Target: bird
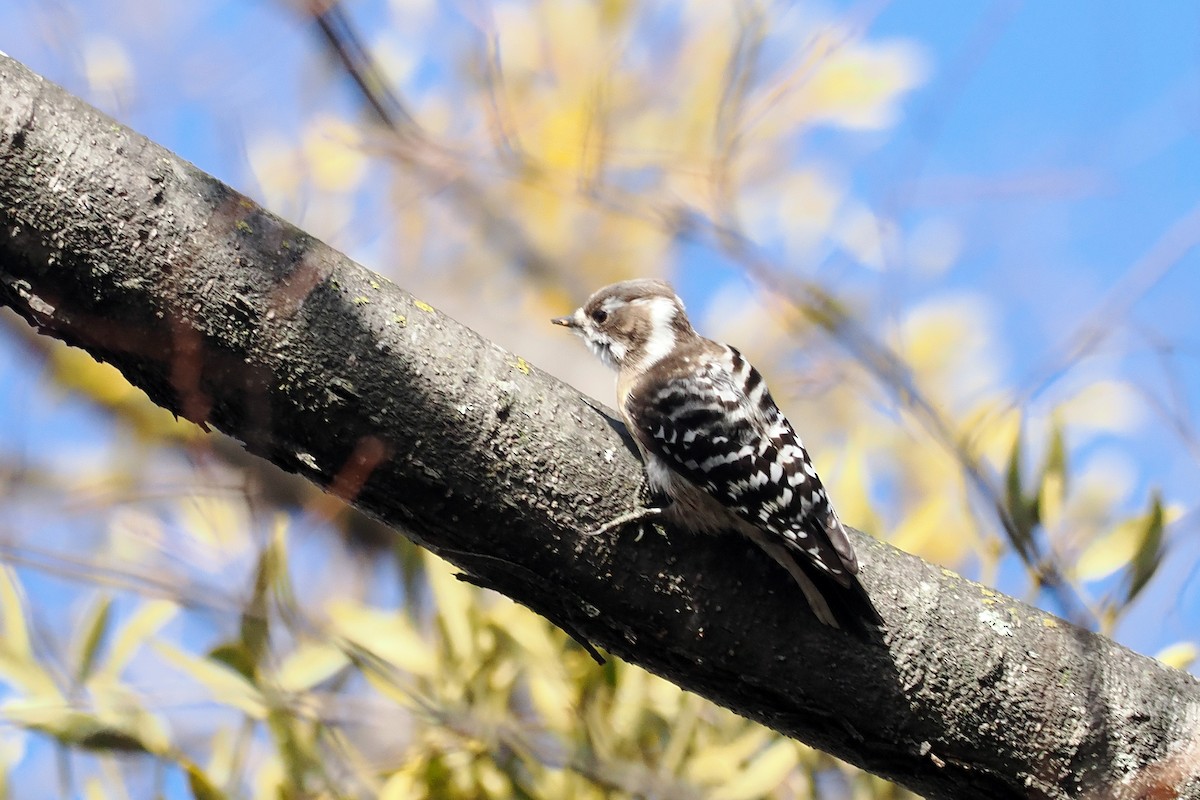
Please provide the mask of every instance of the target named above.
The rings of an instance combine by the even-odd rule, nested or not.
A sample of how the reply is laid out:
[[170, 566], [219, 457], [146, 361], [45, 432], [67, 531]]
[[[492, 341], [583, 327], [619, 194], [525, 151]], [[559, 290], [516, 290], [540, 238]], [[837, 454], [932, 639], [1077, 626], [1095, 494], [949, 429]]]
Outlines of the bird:
[[574, 332], [603, 363], [617, 372], [617, 407], [643, 458], [648, 487], [659, 502], [607, 522], [593, 533], [600, 534], [637, 522], [654, 518], [696, 533], [737, 532], [751, 540], [788, 571], [798, 585], [818, 621], [835, 628], [841, 627], [828, 598], [863, 623], [879, 628], [883, 622], [858, 578], [860, 568], [854, 549], [800, 438], [775, 402], [760, 372], [734, 347], [703, 337], [691, 326], [684, 305], [670, 284], [657, 279], [634, 279], [602, 287], [571, 314], [550, 321]]

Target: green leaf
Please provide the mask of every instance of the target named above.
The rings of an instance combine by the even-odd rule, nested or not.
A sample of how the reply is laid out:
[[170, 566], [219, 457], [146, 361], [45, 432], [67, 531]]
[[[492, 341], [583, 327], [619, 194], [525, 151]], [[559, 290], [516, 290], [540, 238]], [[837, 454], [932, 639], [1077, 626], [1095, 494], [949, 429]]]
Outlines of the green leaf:
[[8, 721], [46, 734], [69, 746], [87, 750], [127, 753], [150, 753], [154, 751], [138, 736], [136, 730], [116, 722], [107, 721], [89, 712], [75, 710], [61, 706], [53, 708], [42, 705], [30, 705], [8, 704], [5, 709], [5, 716]]
[[194, 764], [187, 764], [186, 769], [189, 787], [195, 800], [225, 800], [226, 795], [217, 789], [202, 771]]
[[1062, 427], [1056, 422], [1052, 426], [1050, 443], [1042, 473], [1044, 477], [1052, 475], [1060, 477], [1064, 480], [1064, 493], [1067, 488], [1065, 483], [1066, 473], [1066, 451]]
[[74, 742], [63, 739], [68, 744], [74, 743], [82, 749], [109, 752], [134, 753], [144, 753], [149, 752], [139, 738], [125, 731], [115, 728], [100, 725], [93, 727], [85, 727], [78, 732], [79, 738]]
[[1010, 508], [1019, 507], [1023, 501], [1023, 495], [1021, 482], [1020, 467], [1022, 452], [1021, 443], [1022, 435], [1019, 431], [1013, 442], [1008, 461], [1006, 476], [1006, 502]]
[[1050, 440], [1037, 491], [1035, 516], [1039, 524], [1052, 529], [1061, 523], [1068, 489], [1066, 451], [1061, 426], [1054, 422], [1051, 429]]
[[314, 748], [314, 740], [309, 726], [303, 724], [295, 714], [279, 709], [272, 709], [267, 718], [268, 727], [274, 737], [278, 754], [283, 763], [286, 779], [295, 790], [296, 796], [308, 796], [305, 791], [306, 777], [321, 770], [321, 760]]
[[221, 663], [236, 671], [248, 680], [254, 682], [256, 678], [255, 662], [242, 641], [234, 641], [221, 644], [211, 650], [207, 654], [209, 658]]
[[1125, 600], [1131, 601], [1137, 596], [1157, 570], [1163, 555], [1164, 512], [1161, 497], [1156, 491], [1152, 499], [1151, 510], [1147, 515], [1140, 542], [1131, 564], [1130, 586]]
[[240, 633], [241, 643], [251, 672], [245, 674], [252, 679], [267, 649], [269, 641], [268, 606], [268, 594], [276, 569], [275, 545], [271, 542], [263, 551], [258, 561], [253, 592], [241, 616]]
[[1012, 539], [1013, 544], [1024, 557], [1029, 558], [1032, 530], [1037, 521], [1038, 512], [1036, 495], [1033, 499], [1027, 499], [1022, 485], [1021, 472], [1022, 450], [1022, 431], [1018, 429], [1008, 461], [1005, 486], [1006, 496], [1005, 500], [1007, 513], [1013, 524]]
[[105, 596], [88, 607], [86, 615], [80, 626], [83, 635], [77, 642], [77, 652], [74, 660], [76, 664], [75, 673], [77, 680], [82, 683], [89, 677], [96, 662], [96, 656], [107, 634], [111, 619], [112, 597]]

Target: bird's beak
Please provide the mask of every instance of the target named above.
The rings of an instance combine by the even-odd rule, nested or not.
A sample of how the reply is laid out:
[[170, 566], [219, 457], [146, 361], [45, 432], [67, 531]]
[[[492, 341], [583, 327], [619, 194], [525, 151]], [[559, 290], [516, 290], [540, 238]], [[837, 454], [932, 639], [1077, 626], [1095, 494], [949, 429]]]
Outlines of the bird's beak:
[[552, 324], [559, 325], [570, 328], [580, 327], [573, 316], [564, 316], [562, 317], [554, 318], [551, 320]]

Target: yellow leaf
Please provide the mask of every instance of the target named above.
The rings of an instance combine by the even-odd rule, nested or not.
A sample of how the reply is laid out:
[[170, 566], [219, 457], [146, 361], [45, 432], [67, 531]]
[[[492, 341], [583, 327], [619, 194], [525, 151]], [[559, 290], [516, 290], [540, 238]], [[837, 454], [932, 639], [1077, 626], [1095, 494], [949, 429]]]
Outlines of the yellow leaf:
[[646, 708], [647, 683], [650, 679], [649, 674], [638, 668], [628, 666], [620, 671], [611, 703], [608, 719], [610, 730], [617, 739], [633, 739], [641, 727]]
[[[153, 560], [165, 551], [165, 543], [168, 539], [163, 518], [159, 515], [140, 508], [128, 507], [120, 507], [113, 510], [108, 519], [109, 554], [118, 561], [136, 564], [144, 564]], [[99, 495], [108, 490], [97, 486], [95, 491]]]
[[677, 717], [684, 697], [684, 692], [676, 685], [655, 675], [649, 674], [646, 683], [648, 705], [663, 719], [672, 720]]
[[532, 614], [526, 609], [512, 603], [499, 603], [489, 610], [490, 627], [504, 632], [524, 651], [515, 659], [528, 674], [527, 678], [531, 699], [547, 727], [564, 731], [571, 727], [578, 718], [578, 710], [575, 705], [575, 686], [563, 665], [561, 633], [551, 628], [543, 619]]
[[84, 395], [90, 400], [115, 411], [144, 438], [166, 438], [187, 441], [202, 435], [198, 427], [189, 422], [177, 420], [170, 412], [151, 402], [144, 392], [130, 384], [119, 370], [108, 364], [97, 361], [83, 351], [70, 348], [57, 348], [51, 356], [50, 366], [57, 383]]
[[537, 616], [515, 603], [501, 602], [488, 609], [487, 617], [491, 625], [505, 633], [520, 647], [528, 652], [530, 663], [540, 668], [560, 665], [562, 647], [561, 634], [550, 627], [543, 618]]
[[762, 749], [773, 736], [771, 732], [759, 726], [748, 726], [744, 732], [729, 741], [723, 741], [718, 744], [697, 749], [688, 760], [688, 765], [683, 772], [694, 782], [707, 786], [720, 785], [740, 770], [742, 763], [754, 753]]
[[881, 129], [894, 124], [897, 102], [901, 94], [921, 83], [925, 72], [924, 60], [917, 47], [901, 42], [874, 44], [860, 41], [855, 43], [843, 43], [822, 60], [794, 101], [810, 117], [852, 129]]
[[418, 786], [414, 780], [414, 776], [407, 770], [400, 770], [390, 776], [379, 793], [379, 800], [407, 800], [413, 797], [417, 797], [429, 791], [430, 786]]
[[1042, 523], [1048, 531], [1057, 529], [1062, 519], [1065, 493], [1065, 476], [1059, 472], [1051, 472], [1044, 476], [1039, 496], [1039, 511]]
[[142, 696], [127, 686], [117, 684], [98, 686], [92, 684], [89, 688], [97, 720], [115, 730], [128, 732], [130, 736], [135, 737], [142, 748], [151, 753], [166, 754], [171, 748], [169, 731], [163, 719], [149, 712], [142, 704]]
[[[1148, 518], [1145, 514], [1120, 523], [1107, 533], [1095, 539], [1083, 551], [1075, 563], [1075, 572], [1081, 580], [1095, 580], [1109, 576], [1130, 563], [1139, 549], [1147, 532]], [[1176, 505], [1163, 509], [1163, 523], [1168, 526], [1182, 515], [1181, 509]]]
[[540, 68], [542, 57], [545, 52], [541, 36], [534, 23], [534, 18], [526, 9], [513, 4], [500, 3], [490, 11], [498, 42], [503, 42], [503, 47], [499, 48], [500, 67], [510, 86], [520, 86], [525, 79]]
[[0, 566], [0, 619], [3, 625], [2, 636], [0, 642], [5, 650], [19, 658], [32, 658], [32, 650], [25, 616], [24, 601], [24, 593], [17, 575], [13, 568], [6, 566]]
[[246, 158], [259, 186], [266, 196], [268, 207], [279, 208], [301, 195], [304, 170], [297, 150], [291, 141], [277, 134], [263, 134], [246, 145]]
[[871, 505], [870, 492], [872, 477], [870, 462], [867, 456], [869, 450], [866, 444], [860, 441], [849, 441], [843, 451], [841, 459], [833, 469], [822, 470], [821, 475], [838, 510], [839, 516], [844, 522], [862, 530], [873, 532], [879, 530], [881, 524]]
[[974, 456], [985, 459], [995, 464], [1003, 464], [1008, 458], [1021, 431], [1022, 417], [1019, 410], [1006, 401], [987, 398], [963, 416], [960, 425], [966, 448]]
[[161, 725], [144, 712], [118, 715], [107, 712], [100, 714], [76, 710], [65, 702], [51, 703], [41, 700], [33, 702], [14, 701], [3, 704], [3, 712], [5, 721], [45, 733], [68, 745], [85, 749], [118, 753], [143, 752], [163, 754], [168, 750]]
[[985, 366], [974, 363], [982, 354], [991, 325], [992, 307], [985, 298], [968, 293], [960, 293], [953, 295], [944, 295], [913, 308], [904, 318], [897, 345], [906, 356], [912, 369], [919, 376], [946, 379], [953, 378], [967, 366]]
[[574, 173], [582, 172], [587, 159], [588, 131], [592, 123], [590, 107], [583, 103], [565, 104], [555, 109], [544, 124], [542, 158], [551, 169]]
[[27, 694], [36, 697], [59, 698], [58, 689], [52, 675], [38, 662], [32, 649], [25, 614], [25, 598], [17, 573], [9, 567], [0, 565], [0, 618], [4, 627], [0, 632], [0, 678], [18, 687]]
[[[962, 533], [962, 523], [954, 512], [951, 498], [944, 494], [936, 494], [927, 497], [896, 526], [890, 538], [891, 543], [896, 547], [940, 564], [955, 564], [964, 556], [970, 539]], [[955, 535], [948, 535], [947, 531], [954, 531]]]
[[1177, 669], [1186, 670], [1195, 662], [1200, 652], [1195, 642], [1184, 641], [1174, 644], [1160, 651], [1155, 657], [1161, 662]]
[[0, 727], [0, 786], [5, 786], [4, 782], [7, 777], [7, 770], [21, 763], [25, 756], [30, 737], [26, 732], [12, 725]]
[[8, 723], [31, 729], [46, 730], [58, 720], [70, 714], [75, 713], [70, 704], [56, 689], [43, 694], [26, 694], [13, 697], [0, 703], [0, 717]]
[[358, 186], [366, 172], [367, 161], [362, 149], [361, 136], [357, 128], [345, 121], [331, 116], [318, 116], [306, 130], [303, 139], [303, 149], [308, 160], [315, 188], [329, 192], [350, 192]]
[[1059, 406], [1057, 412], [1068, 428], [1086, 428], [1102, 432], [1129, 433], [1137, 429], [1141, 424], [1145, 415], [1144, 403], [1133, 388], [1125, 382], [1116, 380], [1099, 380], [1089, 384]]
[[576, 0], [560, 0], [540, 6], [545, 45], [551, 50], [553, 62], [552, 67], [561, 82], [577, 83], [596, 71], [596, 63], [604, 38], [600, 24], [598, 4]]
[[319, 641], [308, 641], [302, 643], [284, 658], [276, 675], [276, 680], [282, 690], [290, 692], [298, 692], [308, 690], [331, 677], [346, 666], [350, 662], [342, 650], [327, 642]]
[[264, 762], [257, 770], [252, 782], [253, 788], [252, 796], [263, 798], [285, 798], [294, 796], [294, 793], [287, 790], [288, 780], [284, 767], [279, 758], [275, 757]]
[[210, 781], [217, 785], [225, 785], [229, 783], [234, 770], [240, 762], [242, 755], [238, 733], [230, 726], [223, 726], [217, 728], [208, 742], [210, 754], [204, 773]]
[[527, 679], [528, 688], [533, 705], [539, 713], [545, 726], [550, 729], [565, 732], [572, 729], [574, 721], [578, 719], [578, 712], [575, 706], [574, 685], [566, 680], [564, 675], [548, 675], [536, 669]]
[[180, 499], [177, 512], [184, 531], [201, 545], [205, 559], [211, 561], [218, 568], [233, 559], [242, 555], [254, 545], [253, 538], [245, 535], [246, 531], [251, 529], [249, 508], [241, 497], [222, 497], [199, 495], [191, 495]]
[[436, 600], [439, 623], [452, 654], [461, 662], [472, 662], [475, 651], [475, 627], [472, 623], [476, 618], [471, 588], [454, 577], [453, 568], [448, 563], [431, 556], [427, 561], [427, 577]]
[[266, 718], [267, 704], [261, 693], [240, 674], [218, 662], [186, 652], [168, 643], [159, 641], [152, 644], [153, 648], [168, 662], [208, 689], [214, 701], [236, 708], [252, 718], [260, 720]]
[[372, 668], [367, 668], [362, 673], [368, 684], [383, 697], [403, 708], [410, 709], [414, 707], [415, 691], [401, 680], [397, 680], [395, 676], [390, 674], [385, 674], [379, 670]]
[[514, 797], [512, 781], [507, 774], [501, 771], [494, 761], [487, 759], [478, 759], [473, 764], [475, 772], [474, 783], [478, 786], [483, 797], [494, 798]]
[[225, 796], [207, 776], [194, 764], [189, 763], [186, 767], [189, 788], [195, 800], [222, 800]]
[[96, 776], [90, 776], [85, 780], [83, 795], [84, 800], [109, 800], [109, 796], [105, 789], [104, 784], [100, 777]]
[[126, 403], [135, 398], [139, 391], [130, 384], [116, 367], [96, 360], [84, 351], [76, 349], [61, 348], [52, 353], [51, 368], [57, 383], [84, 394], [94, 402], [111, 407]]
[[143, 603], [127, 621], [119, 627], [102, 665], [94, 671], [94, 679], [98, 682], [114, 682], [132, 659], [138, 648], [153, 636], [174, 617], [179, 608], [173, 603], [165, 600], [151, 600]]
[[338, 600], [330, 603], [327, 612], [331, 631], [404, 671], [421, 676], [431, 675], [438, 665], [430, 645], [416, 630], [408, 619], [401, 614], [367, 607], [351, 600]]
[[1144, 529], [1144, 524], [1140, 517], [1122, 522], [1106, 534], [1099, 537], [1086, 547], [1076, 562], [1075, 567], [1076, 574], [1083, 580], [1095, 580], [1111, 575], [1129, 563], [1136, 552]]
[[789, 740], [779, 739], [744, 768], [737, 770], [733, 779], [713, 791], [710, 796], [714, 800], [750, 800], [769, 794], [783, 782], [798, 764], [798, 746]]
[[837, 211], [844, 202], [845, 188], [827, 175], [811, 168], [798, 169], [788, 175], [781, 175], [771, 184], [772, 194], [756, 203], [752, 194], [745, 213], [753, 219], [756, 214], [766, 224], [776, 224], [779, 219], [787, 220], [785, 228], [781, 233], [798, 253], [820, 242], [832, 228]]

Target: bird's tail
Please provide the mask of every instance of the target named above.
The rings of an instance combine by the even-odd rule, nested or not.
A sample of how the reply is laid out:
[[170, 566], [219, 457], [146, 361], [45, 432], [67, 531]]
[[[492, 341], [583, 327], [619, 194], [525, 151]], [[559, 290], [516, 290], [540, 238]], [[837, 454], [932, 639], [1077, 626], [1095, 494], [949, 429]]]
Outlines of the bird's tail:
[[818, 620], [827, 625], [852, 631], [862, 635], [870, 635], [883, 627], [883, 620], [857, 577], [858, 565], [854, 565], [855, 572], [841, 571], [836, 575], [819, 566], [802, 551], [782, 545], [772, 539], [759, 534], [753, 537], [756, 543], [791, 574]]
[[857, 575], [843, 575], [844, 583], [829, 574], [806, 563], [804, 557], [797, 557], [795, 561], [823, 596], [839, 627], [869, 638], [876, 638], [885, 628], [884, 621]]

